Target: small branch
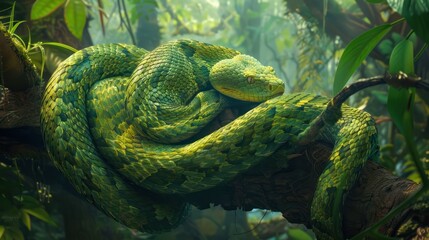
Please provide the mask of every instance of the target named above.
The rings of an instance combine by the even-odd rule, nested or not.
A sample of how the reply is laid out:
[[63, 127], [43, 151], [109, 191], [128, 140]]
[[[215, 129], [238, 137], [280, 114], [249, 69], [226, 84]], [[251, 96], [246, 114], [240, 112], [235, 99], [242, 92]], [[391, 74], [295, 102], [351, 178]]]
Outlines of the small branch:
[[392, 75], [387, 73], [383, 76], [378, 76], [361, 79], [354, 83], [346, 87], [333, 98], [327, 105], [326, 109], [311, 123], [309, 128], [308, 128], [298, 136], [300, 146], [301, 145], [306, 145], [319, 134], [320, 130], [324, 127], [326, 123], [331, 124], [336, 122], [341, 116], [341, 105], [352, 95], [366, 88], [383, 84], [388, 84], [397, 88], [406, 88], [413, 87], [423, 89], [429, 92], [429, 83], [426, 81], [422, 81], [419, 77], [408, 76], [403, 73]]
[[165, 0], [161, 0], [160, 2], [163, 7], [164, 7], [171, 17], [171, 18], [177, 22], [178, 27], [177, 34], [187, 34], [192, 33], [192, 31], [188, 29], [188, 28], [184, 22], [179, 19], [177, 15], [172, 8]]

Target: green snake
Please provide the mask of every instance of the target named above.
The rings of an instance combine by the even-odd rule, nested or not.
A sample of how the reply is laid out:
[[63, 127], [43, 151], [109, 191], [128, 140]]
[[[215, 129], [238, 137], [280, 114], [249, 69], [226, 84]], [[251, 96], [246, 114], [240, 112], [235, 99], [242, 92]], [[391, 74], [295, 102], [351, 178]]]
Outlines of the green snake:
[[[272, 68], [261, 64], [254, 58], [231, 49], [190, 40], [176, 40], [162, 45], [150, 52], [132, 45], [118, 44], [106, 44], [93, 46], [77, 52], [63, 62], [53, 74], [45, 89], [41, 111], [41, 125], [46, 148], [55, 165], [81, 194], [105, 213], [129, 227], [149, 232], [168, 230], [180, 223], [187, 209], [187, 203], [179, 196], [212, 188], [228, 181], [263, 161], [281, 147], [293, 153], [300, 149], [298, 135], [310, 126], [312, 121], [325, 109], [329, 99], [315, 95], [303, 93], [283, 95], [284, 87], [282, 81], [276, 77]], [[320, 177], [313, 201], [311, 213], [314, 226], [319, 234], [336, 235], [341, 227], [341, 216], [333, 216], [336, 206], [333, 202], [343, 200], [343, 196], [353, 185], [367, 159], [375, 157], [378, 151], [376, 127], [370, 114], [344, 105], [341, 110], [341, 118], [336, 122], [321, 129], [317, 139], [332, 144], [333, 150], [329, 163]], [[196, 134], [224, 109], [244, 101], [263, 102], [223, 127], [205, 136], [195, 138]]]

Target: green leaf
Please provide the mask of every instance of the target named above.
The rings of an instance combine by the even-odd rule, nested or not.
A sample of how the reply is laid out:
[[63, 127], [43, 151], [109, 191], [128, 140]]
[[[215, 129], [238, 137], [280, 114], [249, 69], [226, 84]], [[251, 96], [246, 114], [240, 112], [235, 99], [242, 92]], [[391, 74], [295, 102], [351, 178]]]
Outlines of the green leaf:
[[[404, 134], [404, 131], [408, 131], [413, 128], [411, 116], [406, 116], [412, 113], [412, 108], [414, 99], [415, 89], [405, 89], [407, 88], [398, 89], [393, 87], [389, 87], [388, 96], [388, 110], [391, 116], [393, 121], [400, 131]], [[400, 72], [411, 75], [414, 74], [413, 49], [413, 43], [409, 40], [405, 39], [400, 42], [393, 50], [389, 62], [389, 72], [392, 74], [397, 74]]]
[[62, 43], [56, 42], [42, 42], [42, 45], [51, 46], [52, 46], [68, 50], [74, 53], [78, 51], [77, 49], [73, 48], [73, 47]]
[[333, 90], [336, 95], [345, 85], [349, 79], [363, 61], [381, 40], [392, 28], [392, 24], [384, 24], [376, 27], [360, 35], [351, 41], [346, 47], [341, 57], [335, 74]]
[[398, 89], [393, 87], [389, 87], [388, 94], [388, 110], [391, 117], [396, 126], [399, 130], [405, 136], [407, 133], [412, 136], [412, 129], [410, 133], [409, 130], [413, 128], [412, 126], [413, 122], [411, 119], [410, 115], [412, 111], [412, 107], [414, 102], [414, 98], [415, 90], [413, 89], [404, 89], [406, 88]]
[[[425, 169], [421, 160], [420, 159], [418, 150], [414, 141], [413, 130], [413, 113], [415, 93], [415, 88], [403, 89], [395, 89], [391, 86], [389, 90], [388, 109], [396, 126], [397, 126], [403, 135], [412, 160], [416, 168], [416, 170], [421, 180], [423, 186], [429, 186], [429, 180], [425, 172]], [[413, 49], [413, 43], [409, 40], [403, 40], [396, 46], [392, 52], [391, 58], [389, 62], [389, 70], [392, 73], [396, 73], [396, 71], [402, 71], [408, 75], [414, 75], [414, 67], [413, 62], [414, 58]]]
[[301, 229], [295, 228], [291, 228], [293, 229], [289, 229], [287, 233], [289, 237], [288, 239], [295, 240], [312, 240], [313, 238], [307, 233]]
[[405, 74], [413, 75], [414, 73], [414, 69], [413, 48], [413, 44], [411, 40], [405, 39], [398, 43], [392, 51], [389, 62], [389, 72], [392, 74], [396, 74], [400, 72], [407, 73]]
[[65, 6], [64, 15], [65, 21], [68, 28], [73, 35], [80, 40], [82, 39], [82, 35], [86, 22], [86, 7], [82, 0], [69, 0]]
[[402, 12], [404, 1], [402, 0], [387, 0], [388, 3], [391, 8], [397, 12], [400, 13]]
[[429, 44], [429, 1], [425, 0], [386, 0], [392, 8], [403, 16], [412, 29], [415, 31], [416, 35]]
[[0, 226], [0, 239], [1, 239], [5, 231], [5, 226], [1, 225]]
[[31, 11], [31, 20], [36, 20], [42, 18], [51, 14], [61, 6], [65, 3], [65, 0], [36, 0], [33, 5]]
[[21, 210], [49, 224], [56, 226], [56, 224], [52, 218], [49, 215], [43, 208], [39, 208], [29, 209], [24, 208]]
[[369, 3], [375, 4], [380, 3], [386, 3], [386, 0], [365, 0]]
[[29, 209], [42, 208], [42, 206], [40, 202], [36, 199], [33, 197], [27, 195], [23, 195], [21, 196], [20, 197], [21, 203], [23, 208]]
[[27, 212], [22, 211], [21, 219], [24, 225], [26, 226], [28, 230], [31, 230], [31, 222], [29, 214], [25, 213]]
[[14, 26], [10, 27], [10, 30], [7, 31], [11, 34], [14, 34], [17, 28], [23, 23], [25, 23], [25, 21], [20, 21], [18, 22], [12, 25]]

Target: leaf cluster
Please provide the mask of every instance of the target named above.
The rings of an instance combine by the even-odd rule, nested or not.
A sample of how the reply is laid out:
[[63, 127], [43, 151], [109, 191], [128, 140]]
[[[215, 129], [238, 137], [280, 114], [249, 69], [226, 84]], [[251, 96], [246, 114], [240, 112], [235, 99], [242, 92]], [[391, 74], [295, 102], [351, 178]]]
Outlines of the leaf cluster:
[[31, 20], [37, 20], [43, 18], [52, 14], [56, 11], [61, 7], [65, 8], [64, 9], [64, 16], [65, 22], [68, 28], [73, 35], [77, 38], [81, 40], [83, 32], [86, 22], [86, 6], [83, 0], [36, 0], [32, 6], [31, 15]]
[[22, 230], [23, 225], [27, 230], [31, 230], [32, 222], [31, 217], [34, 217], [47, 223], [55, 226], [56, 224], [45, 210], [42, 204], [27, 191], [25, 189], [23, 182], [24, 180], [17, 168], [6, 165], [0, 162], [0, 239], [25, 239]]
[[[351, 41], [346, 47], [342, 55], [335, 73], [334, 86], [334, 93], [338, 93], [342, 89], [349, 79], [366, 58], [391, 30], [396, 24], [406, 21], [412, 30], [405, 39], [396, 42], [390, 54], [390, 58], [386, 72], [390, 75], [397, 75], [396, 81], [400, 81], [405, 78], [414, 78], [414, 62], [418, 60], [419, 55], [426, 49], [429, 42], [429, 3], [424, 0], [416, 0], [412, 1], [402, 0], [389, 0], [385, 1], [367, 1], [373, 3], [377, 3], [388, 4], [403, 17], [397, 21], [378, 26], [363, 33]], [[409, 87], [402, 87], [400, 83], [391, 82], [387, 94], [387, 107], [392, 120], [399, 131], [403, 136], [411, 159], [417, 173], [423, 185], [422, 189], [398, 207], [394, 209], [379, 222], [369, 229], [359, 234], [355, 238], [363, 237], [366, 234], [370, 234], [374, 237], [379, 235], [376, 230], [384, 223], [411, 204], [422, 194], [429, 191], [429, 180], [414, 140], [414, 124], [413, 115], [416, 92], [415, 88]], [[412, 34], [416, 34], [420, 40], [425, 43], [418, 53], [414, 58], [414, 42], [409, 39]]]

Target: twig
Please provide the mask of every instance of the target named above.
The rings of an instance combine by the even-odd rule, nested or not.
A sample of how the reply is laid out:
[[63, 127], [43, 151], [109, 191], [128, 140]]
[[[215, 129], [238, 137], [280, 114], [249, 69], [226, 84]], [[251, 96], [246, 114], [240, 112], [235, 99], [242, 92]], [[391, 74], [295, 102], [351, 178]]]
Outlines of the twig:
[[419, 77], [408, 76], [403, 73], [392, 75], [387, 73], [384, 75], [361, 79], [354, 83], [346, 87], [333, 98], [329, 102], [325, 110], [316, 118], [312, 122], [309, 127], [298, 136], [298, 143], [301, 145], [309, 144], [319, 133], [322, 128], [327, 124], [334, 124], [341, 116], [341, 105], [352, 95], [363, 89], [374, 86], [384, 84], [388, 84], [397, 88], [403, 88], [414, 87], [423, 89], [429, 91], [429, 81], [422, 81]]
[[[119, 9], [118, 10], [120, 18], [121, 24], [122, 25], [124, 25], [130, 36], [133, 44], [136, 45], [135, 37], [134, 36], [131, 25], [124, 0], [118, 0], [117, 4]], [[122, 9], [124, 13], [124, 17], [122, 14]]]

